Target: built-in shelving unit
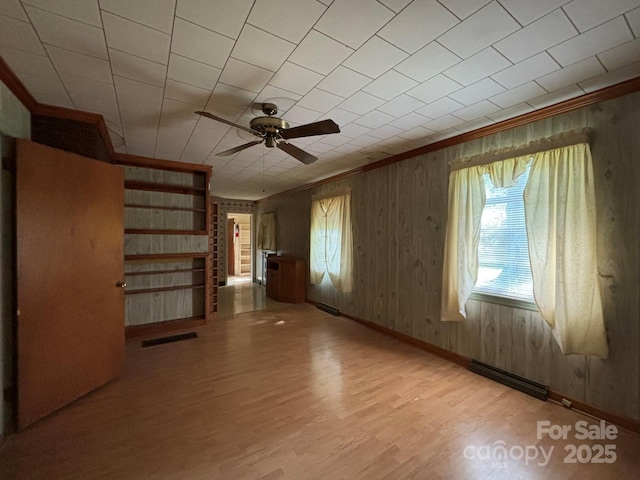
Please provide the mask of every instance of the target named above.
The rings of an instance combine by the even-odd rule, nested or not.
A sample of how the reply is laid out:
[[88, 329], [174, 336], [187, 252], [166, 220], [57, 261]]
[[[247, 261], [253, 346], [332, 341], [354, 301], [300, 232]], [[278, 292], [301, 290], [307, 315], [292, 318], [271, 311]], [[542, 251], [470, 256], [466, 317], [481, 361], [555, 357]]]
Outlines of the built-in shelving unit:
[[209, 244], [209, 248], [211, 271], [211, 285], [210, 312], [214, 315], [216, 315], [218, 310], [218, 257], [219, 245], [218, 241], [219, 237], [218, 226], [218, 214], [219, 208], [217, 202], [211, 202], [210, 208], [211, 214], [211, 218], [209, 223], [210, 227]]
[[200, 169], [182, 168], [175, 164], [167, 165], [160, 162], [156, 165], [125, 165], [125, 279], [127, 286], [125, 291], [127, 336], [136, 336], [205, 324], [212, 311], [210, 300], [211, 296], [213, 263], [212, 250], [212, 232], [208, 185], [211, 171], [207, 166]]

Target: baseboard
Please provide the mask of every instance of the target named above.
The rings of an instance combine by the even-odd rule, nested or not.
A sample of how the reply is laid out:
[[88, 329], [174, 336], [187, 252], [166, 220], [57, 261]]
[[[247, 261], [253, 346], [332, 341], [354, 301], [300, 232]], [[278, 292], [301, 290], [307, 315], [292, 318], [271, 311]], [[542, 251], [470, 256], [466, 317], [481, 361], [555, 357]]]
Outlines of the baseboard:
[[[341, 312], [340, 316], [356, 322], [369, 328], [417, 347], [457, 364], [467, 369], [470, 369], [471, 359], [467, 357], [423, 341], [391, 329], [357, 317]], [[553, 402], [562, 405], [562, 400], [565, 399], [571, 402], [571, 409], [589, 416], [606, 421], [632, 433], [640, 435], [640, 421], [627, 417], [615, 414], [589, 404], [583, 401], [572, 398], [549, 388], [548, 393], [548, 399]], [[317, 302], [308, 298], [307, 303], [317, 307]]]
[[129, 326], [125, 327], [125, 338], [136, 338], [145, 336], [154, 335], [202, 326], [206, 325], [206, 319], [199, 317], [192, 318], [188, 318], [154, 323], [149, 324]]

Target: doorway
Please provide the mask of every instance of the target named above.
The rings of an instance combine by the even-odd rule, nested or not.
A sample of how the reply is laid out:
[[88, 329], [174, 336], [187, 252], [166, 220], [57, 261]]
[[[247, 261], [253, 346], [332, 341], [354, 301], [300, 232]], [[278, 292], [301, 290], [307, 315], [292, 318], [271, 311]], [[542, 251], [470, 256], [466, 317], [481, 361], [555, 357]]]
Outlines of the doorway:
[[252, 215], [244, 213], [227, 213], [227, 233], [226, 237], [227, 255], [227, 285], [239, 283], [250, 282], [253, 277], [252, 233]]

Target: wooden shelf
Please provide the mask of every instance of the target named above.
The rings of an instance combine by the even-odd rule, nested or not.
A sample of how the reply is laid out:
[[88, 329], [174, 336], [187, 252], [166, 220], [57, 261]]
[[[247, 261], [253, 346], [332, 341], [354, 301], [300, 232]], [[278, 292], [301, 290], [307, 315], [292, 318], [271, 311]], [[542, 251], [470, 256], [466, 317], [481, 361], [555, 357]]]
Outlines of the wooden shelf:
[[173, 253], [151, 254], [125, 255], [125, 261], [134, 262], [146, 262], [153, 261], [174, 260], [178, 260], [200, 258], [207, 258], [209, 252], [195, 252], [193, 253]]
[[206, 195], [206, 188], [169, 184], [164, 184], [126, 180], [124, 184], [125, 189], [136, 190], [161, 192], [166, 193], [170, 193], [192, 195]]
[[134, 208], [156, 210], [181, 211], [201, 213], [206, 213], [206, 209], [202, 208], [201, 209], [195, 208], [179, 207], [161, 206], [138, 204], [128, 204], [124, 203], [126, 208]]
[[162, 292], [183, 290], [194, 289], [201, 289], [205, 288], [205, 284], [199, 285], [184, 285], [164, 287], [154, 287], [141, 289], [131, 290], [125, 290], [125, 295], [129, 295], [149, 293]]
[[205, 268], [193, 268], [189, 269], [184, 269], [162, 270], [136, 271], [137, 272], [125, 272], [124, 275], [127, 276], [136, 276], [151, 275], [162, 274], [183, 273], [187, 273], [194, 272], [192, 273], [201, 272], [205, 272]]
[[164, 229], [153, 229], [131, 228], [126, 228], [124, 231], [125, 234], [138, 234], [161, 235], [206, 235], [209, 233], [205, 230], [186, 230]]

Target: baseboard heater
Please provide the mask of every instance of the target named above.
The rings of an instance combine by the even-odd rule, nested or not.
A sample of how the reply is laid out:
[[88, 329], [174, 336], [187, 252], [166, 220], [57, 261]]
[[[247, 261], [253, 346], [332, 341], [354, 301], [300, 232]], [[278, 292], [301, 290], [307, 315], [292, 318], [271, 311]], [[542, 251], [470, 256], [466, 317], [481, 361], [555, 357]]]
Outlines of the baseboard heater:
[[540, 399], [546, 401], [548, 396], [548, 387], [512, 373], [508, 372], [472, 359], [469, 369], [473, 372], [491, 379]]
[[339, 316], [340, 314], [339, 310], [331, 306], [327, 305], [323, 303], [317, 303], [317, 308], [329, 313], [335, 316]]

